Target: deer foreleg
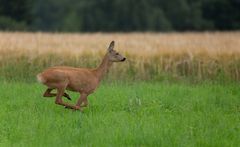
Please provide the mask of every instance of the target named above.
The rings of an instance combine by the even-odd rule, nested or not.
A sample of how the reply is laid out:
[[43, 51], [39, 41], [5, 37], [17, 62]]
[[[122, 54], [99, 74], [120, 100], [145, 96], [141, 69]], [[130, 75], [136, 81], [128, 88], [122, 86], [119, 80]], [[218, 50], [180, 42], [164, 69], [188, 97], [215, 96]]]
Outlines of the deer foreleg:
[[59, 105], [65, 106], [66, 108], [70, 108], [75, 110], [79, 110], [79, 108], [75, 106], [69, 104], [62, 101], [62, 97], [64, 94], [64, 90], [66, 89], [62, 88], [58, 88], [57, 90], [57, 94], [56, 98], [55, 103]]
[[81, 107], [87, 107], [88, 105], [88, 100], [89, 99], [85, 98], [81, 105]]
[[[84, 93], [81, 93], [81, 95], [76, 104], [77, 107], [85, 107], [89, 104], [88, 103], [87, 97], [88, 95]], [[82, 106], [82, 104], [83, 104], [83, 105]]]

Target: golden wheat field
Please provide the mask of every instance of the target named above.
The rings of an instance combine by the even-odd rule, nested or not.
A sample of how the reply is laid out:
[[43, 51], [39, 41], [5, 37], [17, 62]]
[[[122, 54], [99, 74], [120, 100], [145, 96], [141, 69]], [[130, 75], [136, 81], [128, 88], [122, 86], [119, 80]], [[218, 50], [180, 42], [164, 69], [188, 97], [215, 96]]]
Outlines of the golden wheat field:
[[50, 33], [33, 33], [11, 32], [0, 32], [0, 75], [2, 80], [19, 80], [34, 81], [36, 73], [49, 66], [64, 65], [79, 67], [94, 67], [98, 65], [108, 46], [111, 41], [116, 40], [115, 49], [127, 57], [127, 61], [123, 63], [114, 64], [107, 79], [136, 80], [150, 80], [179, 79], [186, 78], [194, 81], [209, 80], [240, 80], [240, 32], [212, 32], [194, 33], [190, 32], [186, 33], [115, 33], [111, 34], [101, 33], [86, 34]]

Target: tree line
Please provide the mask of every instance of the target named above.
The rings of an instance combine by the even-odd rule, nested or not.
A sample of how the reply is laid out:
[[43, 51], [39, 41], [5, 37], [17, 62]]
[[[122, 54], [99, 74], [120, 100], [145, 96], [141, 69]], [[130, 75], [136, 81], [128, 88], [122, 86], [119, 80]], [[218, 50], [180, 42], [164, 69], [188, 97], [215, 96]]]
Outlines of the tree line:
[[72, 32], [93, 32], [98, 31], [111, 32], [116, 31], [120, 32], [139, 31], [192, 31], [215, 30], [240, 30], [240, 0], [0, 0], [0, 30], [21, 31], [49, 31]]

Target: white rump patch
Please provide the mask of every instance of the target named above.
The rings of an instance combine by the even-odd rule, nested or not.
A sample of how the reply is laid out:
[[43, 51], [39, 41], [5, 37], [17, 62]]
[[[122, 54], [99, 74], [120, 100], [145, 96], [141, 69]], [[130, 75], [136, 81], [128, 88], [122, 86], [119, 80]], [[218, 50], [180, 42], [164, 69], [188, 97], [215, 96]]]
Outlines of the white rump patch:
[[47, 82], [45, 80], [41, 75], [42, 74], [38, 74], [37, 77], [38, 82], [43, 83]]

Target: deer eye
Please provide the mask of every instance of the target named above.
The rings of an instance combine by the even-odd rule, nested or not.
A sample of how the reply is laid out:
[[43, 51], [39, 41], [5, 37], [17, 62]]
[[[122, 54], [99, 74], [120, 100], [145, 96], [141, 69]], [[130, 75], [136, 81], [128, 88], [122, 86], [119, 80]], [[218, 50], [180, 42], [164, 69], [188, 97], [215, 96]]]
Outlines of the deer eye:
[[119, 55], [119, 53], [116, 53], [116, 55]]

